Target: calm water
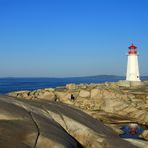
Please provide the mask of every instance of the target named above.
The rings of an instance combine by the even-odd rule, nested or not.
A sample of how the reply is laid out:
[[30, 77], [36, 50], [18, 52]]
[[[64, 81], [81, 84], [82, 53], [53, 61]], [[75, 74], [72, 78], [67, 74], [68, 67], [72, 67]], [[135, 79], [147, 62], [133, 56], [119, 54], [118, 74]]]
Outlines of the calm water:
[[[87, 77], [69, 78], [0, 78], [0, 93], [2, 94], [14, 91], [23, 90], [33, 90], [37, 89], [53, 87], [54, 88], [60, 86], [64, 86], [69, 83], [74, 83], [78, 84], [83, 83], [96, 83], [113, 82], [117, 82], [118, 80], [122, 80], [125, 78], [123, 77], [105, 76], [99, 76], [95, 77]], [[143, 80], [148, 80], [148, 77], [144, 77]]]

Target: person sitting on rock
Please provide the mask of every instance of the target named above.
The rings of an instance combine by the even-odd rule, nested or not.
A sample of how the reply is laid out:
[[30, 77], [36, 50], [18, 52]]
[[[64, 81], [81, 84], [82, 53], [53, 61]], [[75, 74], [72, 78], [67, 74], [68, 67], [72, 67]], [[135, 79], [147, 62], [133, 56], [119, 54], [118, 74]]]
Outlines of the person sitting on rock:
[[71, 94], [71, 98], [70, 98], [73, 102], [75, 99], [75, 98], [73, 94]]

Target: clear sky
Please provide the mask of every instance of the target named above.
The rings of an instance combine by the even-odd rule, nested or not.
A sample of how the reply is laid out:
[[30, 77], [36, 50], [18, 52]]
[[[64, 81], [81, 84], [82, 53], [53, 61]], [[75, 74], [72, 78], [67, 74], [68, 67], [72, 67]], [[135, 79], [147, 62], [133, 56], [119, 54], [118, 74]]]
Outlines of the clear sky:
[[141, 75], [148, 75], [148, 6], [148, 0], [0, 0], [0, 77], [55, 77], [78, 76], [83, 76], [104, 74], [125, 75], [126, 71], [127, 58], [126, 54], [127, 52], [127, 48], [131, 43], [135, 43], [138, 47], [140, 55], [139, 60]]

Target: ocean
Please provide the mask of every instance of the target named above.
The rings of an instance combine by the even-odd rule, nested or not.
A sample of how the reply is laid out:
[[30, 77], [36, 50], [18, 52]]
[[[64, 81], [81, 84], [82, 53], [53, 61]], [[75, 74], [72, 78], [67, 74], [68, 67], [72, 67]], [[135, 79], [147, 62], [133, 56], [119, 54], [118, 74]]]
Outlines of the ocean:
[[[114, 76], [109, 76], [101, 75], [101, 76], [83, 77], [64, 78], [0, 78], [0, 94], [3, 94], [15, 91], [26, 90], [33, 90], [45, 88], [53, 88], [57, 87], [64, 86], [69, 83], [73, 83], [77, 84], [86, 83], [88, 84], [93, 83], [97, 83], [112, 82], [116, 82], [120, 80], [124, 80], [125, 78], [126, 77]], [[142, 77], [142, 80], [148, 80], [148, 77]]]

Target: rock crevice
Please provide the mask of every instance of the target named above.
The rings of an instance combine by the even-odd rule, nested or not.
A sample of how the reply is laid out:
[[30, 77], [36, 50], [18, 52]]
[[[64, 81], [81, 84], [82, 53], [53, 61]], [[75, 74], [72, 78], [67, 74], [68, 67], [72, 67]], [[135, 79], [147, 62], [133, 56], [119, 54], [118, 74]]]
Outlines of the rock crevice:
[[37, 134], [34, 144], [33, 148], [37, 148], [36, 147], [40, 134], [40, 130], [38, 126], [38, 124], [34, 118], [32, 112], [29, 112], [29, 114], [37, 130]]

